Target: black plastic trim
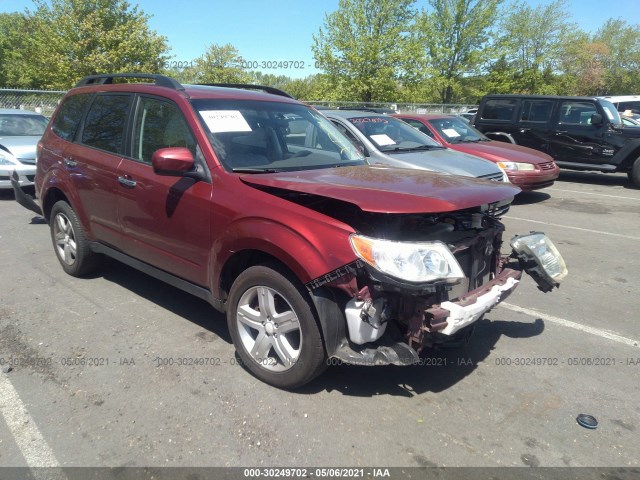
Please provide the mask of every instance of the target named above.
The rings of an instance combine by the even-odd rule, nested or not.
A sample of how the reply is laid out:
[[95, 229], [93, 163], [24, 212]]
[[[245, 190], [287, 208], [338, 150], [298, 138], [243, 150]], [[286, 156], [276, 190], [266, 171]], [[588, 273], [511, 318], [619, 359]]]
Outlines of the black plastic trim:
[[117, 73], [113, 74], [100, 74], [87, 76], [81, 79], [74, 87], [78, 87], [92, 85], [98, 85], [113, 84], [113, 80], [116, 78], [144, 79], [153, 79], [155, 85], [177, 90], [183, 91], [184, 87], [180, 83], [173, 79], [164, 75], [156, 74], [132, 73]]
[[100, 253], [108, 256], [155, 278], [204, 300], [211, 304], [217, 310], [224, 313], [226, 310], [226, 305], [224, 301], [216, 298], [212, 295], [211, 291], [204, 287], [195, 284], [141, 261], [113, 248], [98, 242], [91, 242], [90, 247], [93, 252]]

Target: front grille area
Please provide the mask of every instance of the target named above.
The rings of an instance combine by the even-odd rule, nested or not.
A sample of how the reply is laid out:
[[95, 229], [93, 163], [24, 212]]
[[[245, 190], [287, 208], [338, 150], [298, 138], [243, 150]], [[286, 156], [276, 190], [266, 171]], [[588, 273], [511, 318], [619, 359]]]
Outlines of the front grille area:
[[493, 173], [479, 176], [478, 178], [487, 180], [498, 181], [504, 181], [504, 177], [501, 171], [496, 173]]
[[555, 168], [555, 165], [553, 161], [545, 163], [539, 164], [538, 163], [538, 167], [542, 170], [551, 170]]
[[26, 177], [29, 181], [33, 182], [35, 178], [35, 175], [26, 175]]

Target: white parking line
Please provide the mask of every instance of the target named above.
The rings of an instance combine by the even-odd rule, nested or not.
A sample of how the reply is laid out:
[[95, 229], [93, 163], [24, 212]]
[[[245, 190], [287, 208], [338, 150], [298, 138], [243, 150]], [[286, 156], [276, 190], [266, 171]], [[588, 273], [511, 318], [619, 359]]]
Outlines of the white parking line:
[[609, 232], [595, 230], [583, 228], [564, 225], [552, 223], [551, 222], [539, 221], [523, 218], [518, 217], [514, 217], [510, 215], [502, 218], [541, 224], [570, 229], [604, 235], [611, 236], [633, 240], [640, 240], [640, 237], [638, 237], [627, 235]]
[[515, 312], [522, 313], [533, 317], [540, 318], [546, 321], [594, 335], [623, 344], [634, 347], [640, 346], [640, 341], [631, 339], [606, 330], [596, 328], [584, 325], [568, 320], [543, 313], [533, 309], [524, 308], [522, 307], [504, 302], [503, 302], [498, 305]]
[[622, 196], [605, 194], [589, 192], [570, 190], [554, 188], [549, 188], [544, 191], [552, 191], [576, 193], [582, 195], [593, 195], [614, 198], [623, 199], [636, 201], [640, 201], [640, 198]]
[[60, 470], [41, 469], [40, 467], [59, 468], [60, 465], [51, 449], [46, 442], [33, 419], [29, 414], [26, 407], [6, 375], [0, 373], [0, 411], [19, 448], [31, 471], [32, 476], [37, 479], [67, 480], [66, 475]]

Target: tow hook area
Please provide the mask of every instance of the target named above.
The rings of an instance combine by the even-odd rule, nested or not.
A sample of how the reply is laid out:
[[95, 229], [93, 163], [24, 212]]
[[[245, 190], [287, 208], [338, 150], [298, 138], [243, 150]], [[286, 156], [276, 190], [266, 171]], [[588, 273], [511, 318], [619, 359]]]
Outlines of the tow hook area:
[[13, 188], [16, 201], [25, 208], [41, 216], [43, 216], [42, 210], [38, 204], [37, 204], [32, 196], [23, 192], [19, 184], [19, 177], [15, 169], [11, 177], [11, 184]]

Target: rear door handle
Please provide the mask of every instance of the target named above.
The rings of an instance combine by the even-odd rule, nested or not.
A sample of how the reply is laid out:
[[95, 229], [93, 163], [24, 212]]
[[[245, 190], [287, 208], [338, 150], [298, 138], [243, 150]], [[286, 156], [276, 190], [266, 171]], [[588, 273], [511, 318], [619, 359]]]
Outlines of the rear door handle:
[[75, 167], [77, 166], [77, 162], [71, 159], [64, 158], [63, 162], [66, 167]]
[[118, 179], [119, 183], [129, 188], [134, 188], [137, 184], [136, 180], [129, 179], [119, 175]]
[[561, 131], [557, 131], [556, 130], [555, 135], [561, 135], [566, 134], [569, 132], [565, 130], [566, 131], [559, 130]]

